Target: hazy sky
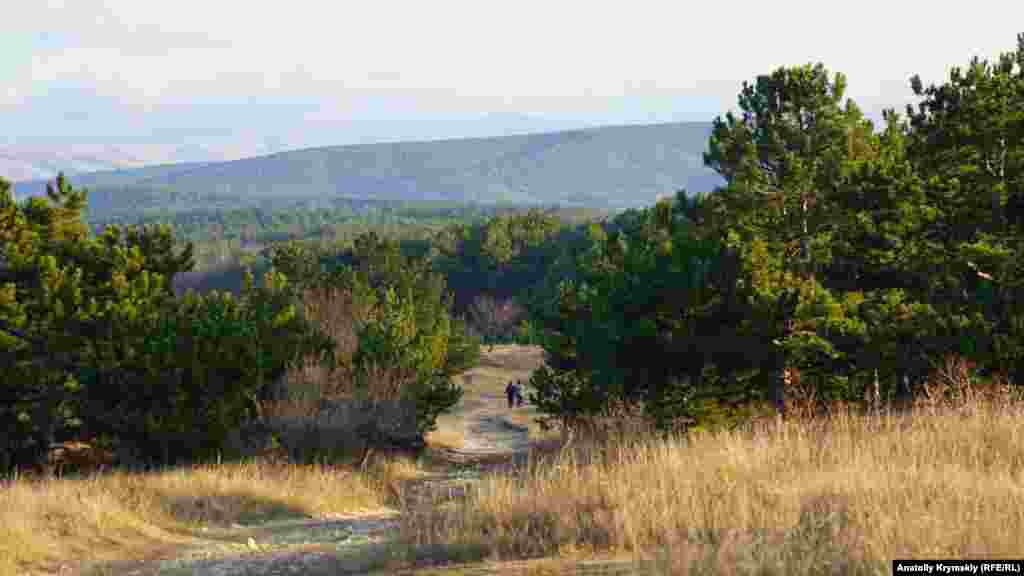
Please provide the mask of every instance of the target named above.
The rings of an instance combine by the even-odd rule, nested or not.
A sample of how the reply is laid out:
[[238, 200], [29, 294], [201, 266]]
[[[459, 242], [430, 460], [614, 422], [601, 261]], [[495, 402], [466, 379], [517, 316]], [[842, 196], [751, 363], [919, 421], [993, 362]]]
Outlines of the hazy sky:
[[[1024, 1], [973, 0], [950, 10], [935, 2], [917, 0], [830, 2], [804, 0], [672, 2], [466, 1], [192, 1], [14, 0], [4, 9], [0, 48], [0, 143], [152, 143], [236, 147], [240, 154], [253, 150], [417, 138], [454, 137], [501, 125], [505, 113], [537, 115], [537, 125], [582, 125], [708, 120], [734, 107], [741, 83], [780, 66], [819, 61], [849, 77], [849, 95], [876, 119], [884, 106], [899, 108], [912, 100], [907, 78], [918, 72], [927, 83], [942, 81], [951, 65], [965, 65], [973, 55], [992, 58], [1015, 47], [1016, 34], [1024, 30]], [[472, 122], [487, 113], [496, 114], [488, 124]]]

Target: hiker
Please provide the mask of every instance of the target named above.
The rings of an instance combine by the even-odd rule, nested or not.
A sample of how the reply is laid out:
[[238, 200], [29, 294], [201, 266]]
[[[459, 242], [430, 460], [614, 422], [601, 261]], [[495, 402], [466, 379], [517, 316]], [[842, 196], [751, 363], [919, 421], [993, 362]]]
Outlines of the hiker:
[[508, 402], [509, 409], [514, 408], [514, 403], [518, 394], [515, 382], [510, 381], [507, 386], [505, 390]]
[[524, 401], [522, 393], [522, 389], [521, 382], [517, 379], [515, 388], [516, 404], [519, 408], [523, 405]]

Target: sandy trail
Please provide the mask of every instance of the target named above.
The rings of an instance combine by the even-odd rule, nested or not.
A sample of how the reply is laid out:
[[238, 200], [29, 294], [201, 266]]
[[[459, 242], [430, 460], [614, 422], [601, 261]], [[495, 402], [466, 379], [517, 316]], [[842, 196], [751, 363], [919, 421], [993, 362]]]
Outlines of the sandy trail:
[[464, 415], [465, 437], [464, 447], [454, 452], [468, 458], [475, 456], [484, 457], [504, 456], [510, 458], [527, 453], [530, 445], [528, 428], [511, 423], [507, 419], [508, 410], [504, 405], [504, 398], [493, 396], [481, 395], [483, 406], [470, 410]]
[[[171, 547], [143, 561], [122, 561], [83, 567], [81, 574], [103, 574], [113, 576], [216, 576], [298, 574], [370, 574], [386, 550], [386, 542], [396, 534], [399, 518], [397, 511], [381, 511], [380, 514], [269, 522], [251, 527], [240, 527], [226, 535], [224, 540], [205, 540], [187, 548]], [[508, 412], [504, 397], [480, 393], [478, 399], [462, 410], [465, 440], [463, 449], [446, 451], [447, 464], [426, 476], [409, 481], [404, 491], [412, 502], [428, 503], [438, 494], [453, 498], [461, 497], [470, 483], [477, 479], [484, 470], [505, 467], [526, 460], [529, 448], [528, 428], [509, 423], [504, 417]]]

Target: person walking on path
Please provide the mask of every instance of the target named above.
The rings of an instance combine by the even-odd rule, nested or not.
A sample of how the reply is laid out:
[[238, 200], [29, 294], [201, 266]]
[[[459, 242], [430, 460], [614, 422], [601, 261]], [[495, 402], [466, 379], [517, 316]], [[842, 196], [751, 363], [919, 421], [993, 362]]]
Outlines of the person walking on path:
[[513, 409], [515, 401], [518, 394], [516, 388], [516, 384], [510, 380], [505, 390], [508, 402], [509, 409]]

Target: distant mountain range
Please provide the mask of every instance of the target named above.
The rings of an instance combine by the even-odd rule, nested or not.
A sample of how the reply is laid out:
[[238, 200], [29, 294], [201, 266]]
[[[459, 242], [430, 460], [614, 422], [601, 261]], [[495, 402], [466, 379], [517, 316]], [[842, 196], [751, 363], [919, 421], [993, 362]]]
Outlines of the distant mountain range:
[[0, 177], [15, 182], [53, 179], [59, 171], [70, 177], [82, 173], [122, 170], [160, 164], [202, 161], [220, 161], [230, 159], [227, 155], [199, 147], [145, 144], [123, 145], [96, 145], [80, 144], [58, 145], [34, 144], [0, 145]]
[[[363, 199], [468, 201], [481, 203], [554, 204], [620, 208], [648, 205], [659, 195], [685, 188], [691, 192], [708, 191], [723, 182], [718, 175], [703, 166], [702, 157], [711, 128], [710, 123], [670, 123], [664, 124], [607, 127], [497, 137], [319, 147], [228, 161], [183, 162], [82, 173], [68, 170], [73, 185], [90, 190], [90, 216], [120, 211], [119, 207], [137, 205], [143, 196], [148, 208], [173, 203], [176, 210], [212, 203], [248, 203], [281, 198], [305, 199], [343, 196]], [[18, 198], [45, 193], [45, 179], [15, 182], [15, 193]]]

